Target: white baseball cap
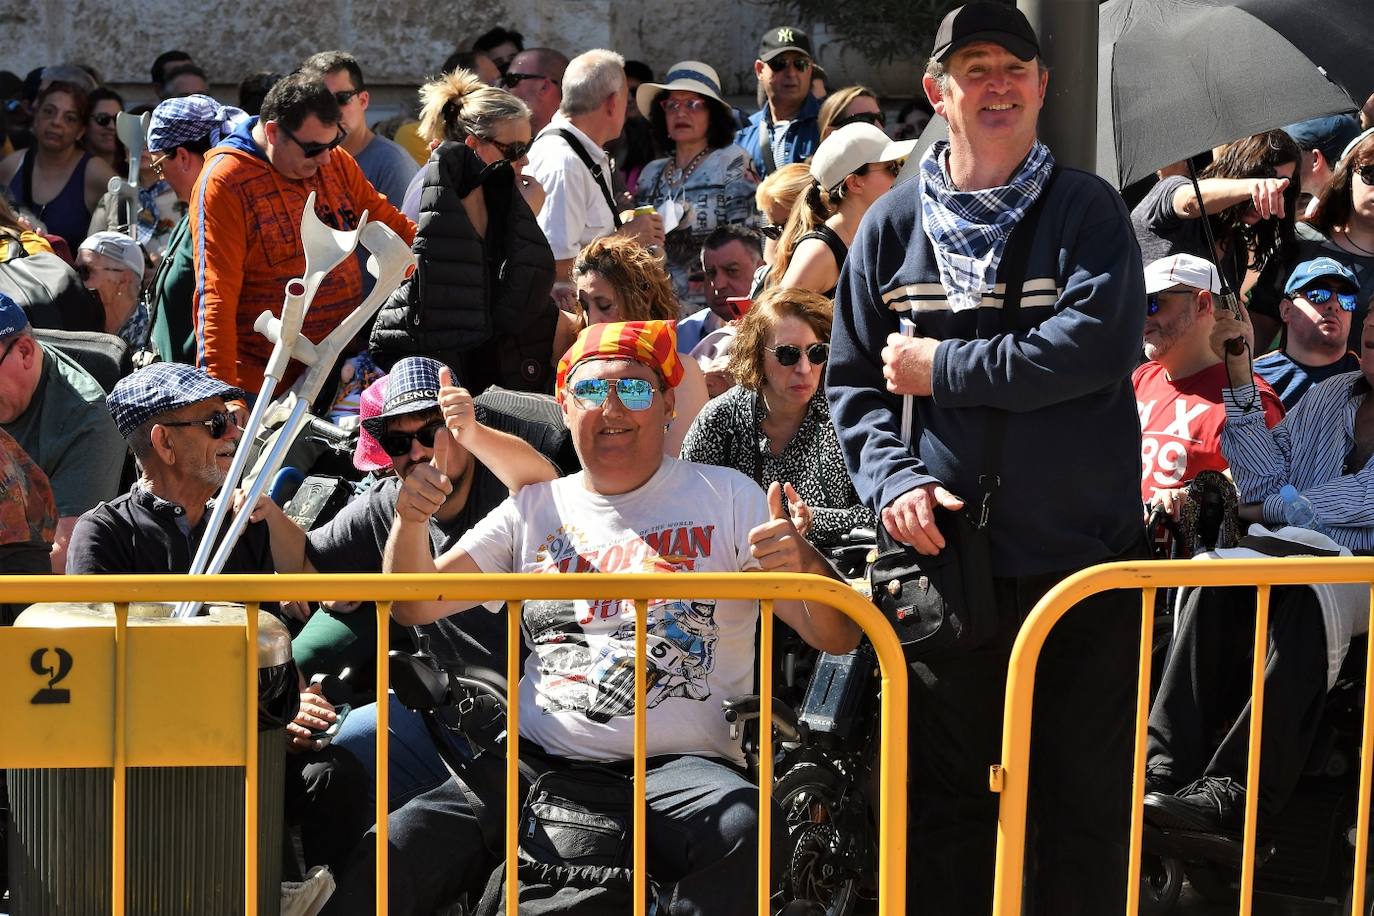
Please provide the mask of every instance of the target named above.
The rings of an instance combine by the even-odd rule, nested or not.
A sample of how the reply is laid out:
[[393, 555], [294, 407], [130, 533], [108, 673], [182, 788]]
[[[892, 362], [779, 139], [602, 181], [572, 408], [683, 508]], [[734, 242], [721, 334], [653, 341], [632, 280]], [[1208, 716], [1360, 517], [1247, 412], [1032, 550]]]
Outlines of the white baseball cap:
[[99, 231], [86, 237], [77, 250], [88, 250], [116, 261], [141, 280], [143, 276], [145, 263], [142, 249], [138, 243], [125, 234], [110, 231]]
[[819, 146], [810, 163], [810, 174], [826, 191], [834, 190], [851, 174], [866, 164], [896, 161], [908, 157], [917, 145], [917, 140], [893, 141], [877, 126], [862, 121], [842, 126], [829, 135]]
[[1159, 292], [1179, 285], [1208, 290], [1215, 294], [1220, 293], [1220, 279], [1216, 267], [1204, 258], [1184, 253], [1180, 253], [1153, 261], [1144, 268], [1145, 290], [1147, 294]]

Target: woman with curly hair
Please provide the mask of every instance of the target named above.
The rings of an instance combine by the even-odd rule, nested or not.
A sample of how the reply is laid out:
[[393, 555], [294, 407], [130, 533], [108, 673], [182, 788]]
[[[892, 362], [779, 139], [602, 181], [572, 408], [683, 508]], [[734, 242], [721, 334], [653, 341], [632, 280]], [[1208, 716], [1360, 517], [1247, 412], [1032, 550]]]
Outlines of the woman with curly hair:
[[[1294, 219], [1301, 184], [1295, 174], [1303, 156], [1300, 148], [1283, 130], [1271, 129], [1224, 146], [1215, 160], [1200, 175], [1199, 188], [1217, 250], [1209, 250], [1196, 194], [1191, 179], [1181, 175], [1168, 176], [1155, 185], [1130, 214], [1145, 265], [1178, 252], [1192, 254], [1214, 262], [1233, 291], [1247, 290], [1246, 273], [1259, 273], [1276, 256], [1285, 255], [1295, 239]], [[1277, 323], [1260, 316], [1255, 339], [1261, 351], [1277, 330]]]
[[[594, 241], [581, 251], [574, 262], [572, 274], [577, 293], [577, 302], [586, 326], [609, 322], [660, 320], [677, 321], [678, 307], [671, 283], [659, 259], [632, 239], [611, 235]], [[708, 398], [703, 373], [693, 360], [683, 359], [685, 376], [676, 389], [676, 414], [669, 425], [664, 445], [665, 454], [678, 456], [689, 428]]]
[[669, 223], [671, 214], [677, 215], [676, 227], [665, 235], [667, 269], [686, 314], [706, 306], [704, 282], [691, 283], [692, 274], [700, 275], [701, 243], [717, 226], [728, 223], [748, 225], [754, 223], [753, 195], [757, 180], [748, 153], [734, 144], [736, 126], [729, 105], [721, 98], [719, 78], [712, 67], [697, 61], [684, 61], [674, 64], [663, 83], [642, 83], [636, 93], [636, 105], [648, 120], [656, 146], [669, 151], [669, 156], [648, 162], [638, 177], [636, 204], [656, 207]]
[[731, 354], [731, 369], [739, 384], [702, 408], [681, 450], [684, 459], [738, 469], [766, 489], [774, 480], [783, 483], [801, 531], [816, 547], [829, 547], [854, 528], [874, 526], [874, 515], [860, 502], [844, 464], [822, 386], [832, 322], [832, 304], [827, 298], [809, 290], [783, 288], [766, 291], [741, 321]]

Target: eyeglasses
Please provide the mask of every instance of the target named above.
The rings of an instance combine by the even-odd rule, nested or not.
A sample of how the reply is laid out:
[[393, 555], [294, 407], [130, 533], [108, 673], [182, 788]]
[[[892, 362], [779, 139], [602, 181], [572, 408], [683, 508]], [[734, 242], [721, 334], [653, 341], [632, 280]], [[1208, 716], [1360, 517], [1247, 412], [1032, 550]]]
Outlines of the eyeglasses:
[[759, 232], [765, 237], [773, 241], [779, 240], [784, 229], [783, 225], [773, 224], [759, 226]]
[[411, 432], [388, 432], [377, 438], [379, 443], [387, 454], [392, 457], [404, 456], [410, 452], [412, 441], [418, 441], [422, 447], [429, 449], [434, 447], [435, 437], [439, 430], [446, 428], [443, 419], [437, 419]]
[[810, 364], [819, 366], [825, 364], [828, 358], [829, 344], [818, 341], [803, 348], [795, 345], [780, 345], [776, 347], [764, 348], [773, 353], [778, 363], [784, 367], [791, 367], [797, 364], [804, 353]]
[[1160, 297], [1168, 295], [1192, 294], [1192, 290], [1180, 289], [1170, 289], [1147, 294], [1146, 301], [1146, 316], [1153, 316], [1157, 314], [1161, 308]]
[[581, 407], [588, 409], [603, 407], [613, 385], [620, 403], [628, 410], [636, 412], [646, 410], [652, 405], [655, 387], [650, 381], [634, 378], [621, 378], [619, 379], [584, 379], [574, 382], [571, 389], [572, 396]]
[[561, 88], [560, 82], [540, 74], [532, 74], [513, 72], [506, 72], [502, 77], [502, 83], [505, 88], [510, 89], [516, 87], [521, 81], [534, 79], [546, 80], [556, 87]]
[[165, 173], [164, 169], [166, 161], [173, 158], [173, 154], [169, 153], [161, 156], [157, 159], [150, 161], [149, 166], [159, 179], [165, 179]]
[[343, 90], [332, 93], [337, 104], [342, 107], [348, 104], [355, 96], [359, 95], [362, 90], [353, 89], [351, 90]]
[[105, 112], [91, 114], [91, 119], [94, 123], [103, 128], [109, 128], [115, 125], [117, 117], [116, 114]]
[[809, 58], [803, 57], [795, 57], [787, 59], [774, 58], [766, 62], [769, 68], [776, 73], [786, 70], [789, 65], [798, 72], [805, 73], [811, 66], [812, 62]]
[[482, 138], [501, 152], [503, 159], [509, 162], [517, 162], [526, 156], [532, 145], [532, 141], [513, 141], [509, 143], [502, 143], [493, 139]]
[[673, 114], [684, 111], [696, 113], [706, 110], [707, 102], [703, 99], [698, 98], [689, 100], [673, 99], [661, 99], [658, 104], [666, 113]]
[[854, 123], [868, 123], [884, 129], [886, 124], [885, 117], [881, 112], [860, 112], [855, 114], [844, 117], [833, 122], [832, 127], [837, 128]]
[[1353, 170], [1367, 186], [1374, 186], [1374, 163], [1369, 163], [1355, 167]]
[[232, 422], [235, 427], [239, 425], [232, 414], [224, 411], [215, 411], [210, 417], [200, 420], [177, 421], [161, 422], [157, 424], [166, 427], [184, 427], [199, 426], [207, 428], [211, 439], [218, 440], [224, 436]]
[[1300, 296], [1313, 305], [1323, 305], [1327, 303], [1335, 296], [1341, 309], [1347, 312], [1353, 312], [1357, 310], [1358, 300], [1357, 293], [1339, 292], [1326, 287], [1312, 287], [1305, 290], [1288, 294], [1292, 296]]
[[338, 134], [333, 141], [328, 143], [304, 142], [298, 138], [280, 122], [276, 122], [280, 130], [293, 142], [299, 147], [306, 158], [315, 158], [322, 154], [333, 150], [343, 143], [347, 135], [347, 131], [340, 125]]

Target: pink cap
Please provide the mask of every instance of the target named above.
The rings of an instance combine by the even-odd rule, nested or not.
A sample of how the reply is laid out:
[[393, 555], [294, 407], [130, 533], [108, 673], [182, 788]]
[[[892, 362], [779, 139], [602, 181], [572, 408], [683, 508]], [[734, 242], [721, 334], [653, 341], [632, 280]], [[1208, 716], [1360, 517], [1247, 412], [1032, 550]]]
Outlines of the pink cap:
[[[368, 472], [389, 468], [391, 464], [390, 458], [378, 441], [366, 428], [364, 424], [359, 426], [359, 436], [354, 455], [353, 464], [360, 471]], [[387, 376], [383, 375], [371, 384], [362, 394], [360, 400], [359, 415], [362, 422], [381, 414], [386, 395], [387, 383]]]

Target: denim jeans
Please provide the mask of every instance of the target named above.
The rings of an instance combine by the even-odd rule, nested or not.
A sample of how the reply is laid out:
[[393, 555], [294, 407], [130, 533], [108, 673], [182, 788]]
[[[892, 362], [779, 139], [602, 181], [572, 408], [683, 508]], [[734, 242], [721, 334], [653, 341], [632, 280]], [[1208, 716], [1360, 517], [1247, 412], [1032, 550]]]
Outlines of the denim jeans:
[[[421, 715], [405, 707], [391, 694], [389, 705], [389, 751], [388, 810], [394, 811], [409, 801], [450, 778], [450, 774], [435, 748], [433, 739]], [[333, 742], [335, 746], [348, 750], [361, 762], [368, 775], [370, 799], [375, 781], [376, 726], [377, 720], [375, 703], [351, 711]], [[454, 753], [465, 760], [470, 755], [462, 738], [446, 734], [447, 743]]]

